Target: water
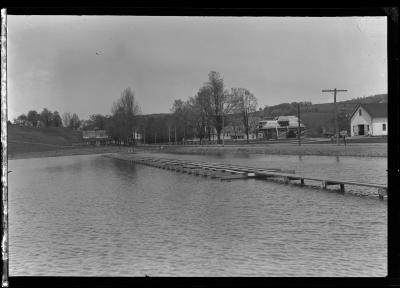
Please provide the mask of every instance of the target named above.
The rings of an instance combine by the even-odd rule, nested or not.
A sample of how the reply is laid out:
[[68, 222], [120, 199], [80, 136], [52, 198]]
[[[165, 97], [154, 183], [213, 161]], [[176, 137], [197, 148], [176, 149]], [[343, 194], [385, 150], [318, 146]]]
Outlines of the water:
[[[236, 276], [387, 276], [387, 202], [367, 197], [357, 197], [350, 193], [345, 195], [313, 189], [251, 179], [226, 182], [143, 166], [129, 164], [122, 161], [91, 155], [18, 160], [9, 160], [9, 183], [10, 275], [103, 276]], [[353, 176], [369, 174], [384, 183], [386, 158], [378, 159], [340, 158], [338, 163], [334, 157], [307, 158], [251, 155], [247, 158], [241, 157], [232, 160], [224, 156], [214, 162], [242, 162], [249, 166], [266, 165], [307, 169], [303, 161], [313, 162], [319, 174], [323, 166], [328, 171], [354, 164], [358, 169], [348, 169]], [[179, 155], [179, 158], [192, 157], [203, 160], [209, 157]]]
[[[166, 158], [176, 158], [188, 160], [197, 160], [255, 167], [260, 168], [275, 168], [295, 170], [296, 173], [308, 176], [337, 179], [358, 182], [387, 185], [387, 157], [364, 157], [305, 156], [281, 155], [240, 154], [223, 154], [208, 156], [187, 155], [155, 154], [148, 153], [142, 155], [151, 156], [156, 156]], [[350, 185], [346, 185], [346, 191], [354, 195], [373, 196], [378, 197], [377, 188], [362, 187]], [[307, 183], [318, 187], [322, 186], [320, 182], [307, 180]]]

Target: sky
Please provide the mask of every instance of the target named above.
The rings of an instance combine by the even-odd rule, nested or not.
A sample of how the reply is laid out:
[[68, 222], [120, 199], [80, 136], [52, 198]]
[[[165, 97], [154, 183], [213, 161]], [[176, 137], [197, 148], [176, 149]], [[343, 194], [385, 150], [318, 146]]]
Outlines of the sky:
[[387, 93], [387, 40], [386, 17], [197, 17], [167, 16], [22, 16], [8, 15], [7, 73], [8, 81], [8, 119], [12, 120], [21, 114], [33, 110], [40, 112], [45, 108], [53, 111], [77, 113], [82, 120], [93, 114], [111, 115], [111, 107], [125, 88], [130, 87], [134, 92], [143, 114], [160, 113], [169, 113], [175, 99], [186, 100], [197, 93], [199, 89], [207, 80], [209, 71], [218, 71], [224, 79], [225, 88], [241, 87], [249, 90], [258, 100], [258, 107], [270, 106], [286, 102], [310, 101], [314, 103], [333, 102], [333, 96], [320, 90], [337, 88], [349, 90], [338, 94], [337, 101], [383, 93]]

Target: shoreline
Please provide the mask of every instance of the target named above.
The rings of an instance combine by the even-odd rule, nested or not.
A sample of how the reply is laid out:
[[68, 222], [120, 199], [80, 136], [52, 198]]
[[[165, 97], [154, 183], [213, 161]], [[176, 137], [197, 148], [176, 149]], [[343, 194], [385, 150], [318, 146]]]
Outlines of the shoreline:
[[226, 146], [224, 147], [220, 146], [196, 147], [190, 146], [178, 147], [174, 146], [161, 148], [156, 151], [160, 153], [181, 154], [214, 155], [226, 153], [227, 154], [253, 154], [276, 155], [325, 156], [339, 156], [362, 157], [387, 157], [387, 143], [374, 143], [362, 144], [359, 143], [355, 144], [348, 144], [347, 146], [341, 145], [339, 146], [327, 144], [308, 144], [300, 146], [289, 144], [274, 144], [267, 146], [263, 145], [251, 146], [245, 146], [245, 145], [233, 147]]
[[82, 148], [82, 147], [77, 148], [75, 147], [73, 148], [60, 149], [56, 150], [38, 151], [18, 153], [8, 155], [8, 160], [29, 159], [34, 158], [57, 157], [67, 156], [82, 155], [107, 154], [105, 153], [115, 153], [127, 151], [127, 147], [86, 147]]
[[[387, 143], [352, 143], [345, 146], [341, 145], [339, 146], [327, 144], [308, 144], [300, 146], [289, 144], [258, 145], [250, 146], [245, 145], [235, 146], [220, 146], [216, 145], [202, 146], [194, 146], [190, 145], [182, 146], [153, 145], [143, 146], [138, 146], [134, 147], [136, 152], [154, 153], [158, 153], [196, 155], [246, 154], [281, 155], [324, 156], [372, 157], [387, 157]], [[134, 148], [123, 146], [102, 146], [98, 147], [78, 147], [54, 150], [31, 152], [15, 153], [8, 155], [8, 160], [66, 156], [99, 154], [127, 152]]]

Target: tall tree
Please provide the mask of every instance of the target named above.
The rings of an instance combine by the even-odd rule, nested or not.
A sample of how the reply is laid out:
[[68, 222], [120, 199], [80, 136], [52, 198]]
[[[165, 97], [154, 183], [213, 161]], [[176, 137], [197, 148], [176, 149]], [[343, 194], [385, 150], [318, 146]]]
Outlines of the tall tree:
[[202, 86], [199, 90], [194, 99], [190, 100], [192, 103], [193, 108], [194, 106], [195, 115], [197, 115], [197, 132], [200, 140], [208, 136], [209, 140], [211, 140], [212, 114], [213, 114], [211, 103], [211, 89], [207, 86]]
[[175, 99], [171, 109], [174, 125], [174, 139], [177, 143], [178, 139], [183, 139], [183, 122], [182, 124], [183, 118], [183, 108], [184, 102], [179, 99]]
[[28, 121], [29, 121], [33, 124], [32, 125], [36, 127], [38, 122], [39, 120], [40, 122], [40, 116], [38, 112], [34, 110], [30, 110], [27, 115]]
[[94, 115], [90, 115], [88, 122], [87, 129], [93, 129], [104, 130], [105, 128], [106, 116], [104, 116], [100, 114], [92, 114]]
[[[248, 122], [249, 124], [249, 132], [256, 134], [259, 123], [262, 119], [263, 118], [255, 115], [257, 114], [254, 113], [252, 114], [251, 115], [250, 113]], [[257, 134], [256, 137], [258, 137]]]
[[40, 114], [40, 119], [43, 123], [45, 127], [49, 127], [51, 125], [53, 117], [53, 113], [46, 108], [44, 108], [42, 112]]
[[64, 127], [70, 127], [72, 115], [70, 112], [64, 112], [62, 115], [62, 123]]
[[51, 123], [51, 126], [58, 127], [62, 127], [62, 120], [60, 115], [58, 111], [54, 111]]
[[231, 128], [231, 132], [233, 133], [234, 137], [234, 139], [238, 139], [239, 133], [240, 135], [243, 130], [243, 123], [241, 117], [238, 117], [238, 114], [233, 114], [229, 119], [227, 122], [228, 122]]
[[135, 120], [136, 116], [140, 114], [140, 107], [135, 98], [134, 93], [129, 86], [122, 92], [120, 98], [113, 104], [112, 109], [112, 114], [114, 126], [114, 134], [120, 141], [123, 140], [126, 144], [131, 139], [134, 131], [135, 125]]
[[70, 126], [73, 130], [77, 130], [78, 129], [80, 125], [80, 121], [78, 115], [75, 113], [74, 113], [71, 118], [69, 128]]
[[213, 125], [217, 133], [218, 142], [222, 141], [221, 140], [222, 122], [223, 113], [224, 105], [226, 101], [226, 97], [227, 95], [224, 90], [224, 86], [223, 79], [219, 73], [214, 71], [210, 71], [208, 75], [209, 81], [205, 84], [210, 94], [210, 104], [213, 115]]
[[176, 126], [180, 131], [180, 137], [183, 141], [187, 140], [190, 134], [188, 134], [190, 130], [191, 125], [192, 126], [190, 122], [192, 118], [192, 107], [188, 100], [184, 102], [183, 101], [179, 99], [180, 100], [175, 100], [171, 109], [174, 119], [175, 125], [174, 129]]
[[28, 120], [27, 116], [24, 114], [22, 114], [18, 116], [14, 121], [14, 123], [18, 124], [22, 124], [26, 125], [25, 124]]
[[242, 115], [242, 119], [245, 130], [247, 141], [248, 142], [249, 142], [249, 138], [250, 126], [249, 120], [251, 113], [253, 113], [257, 111], [257, 100], [255, 96], [246, 89], [242, 88], [232, 88], [231, 91], [232, 98], [235, 99], [234, 103], [234, 110]]

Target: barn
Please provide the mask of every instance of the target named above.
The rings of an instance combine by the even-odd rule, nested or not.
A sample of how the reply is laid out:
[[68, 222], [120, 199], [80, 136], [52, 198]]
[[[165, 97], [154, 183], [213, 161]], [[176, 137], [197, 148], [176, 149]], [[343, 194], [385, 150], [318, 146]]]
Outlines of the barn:
[[356, 108], [352, 114], [350, 123], [351, 127], [351, 136], [382, 136], [387, 135], [388, 127], [387, 103], [369, 103], [367, 104], [357, 104]]

